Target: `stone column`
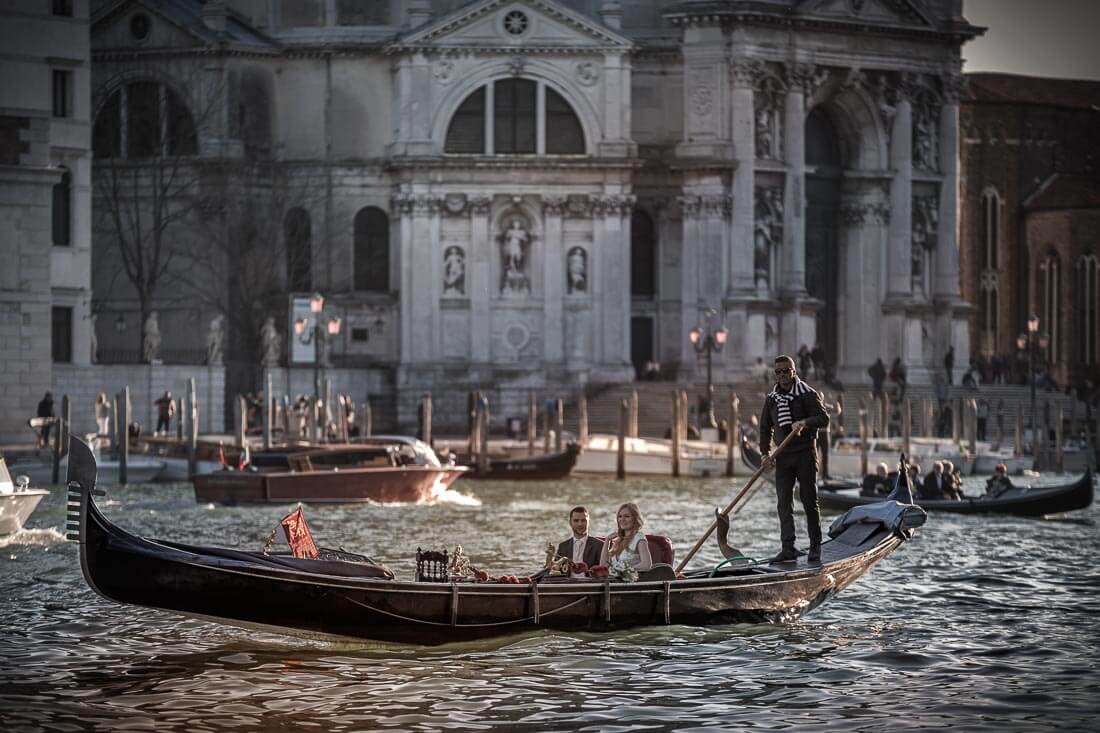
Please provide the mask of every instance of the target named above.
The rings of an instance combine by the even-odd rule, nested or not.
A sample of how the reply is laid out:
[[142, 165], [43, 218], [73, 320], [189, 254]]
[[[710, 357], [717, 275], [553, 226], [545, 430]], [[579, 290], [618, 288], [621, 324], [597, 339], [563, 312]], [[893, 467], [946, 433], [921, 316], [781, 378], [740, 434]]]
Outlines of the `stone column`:
[[490, 300], [493, 285], [491, 281], [491, 257], [494, 250], [490, 225], [491, 198], [484, 196], [476, 196], [470, 199], [470, 240], [468, 250], [469, 291], [471, 314], [471, 357], [474, 364], [486, 364], [491, 360], [491, 333]]
[[912, 291], [911, 230], [912, 222], [912, 113], [910, 101], [903, 88], [898, 95], [892, 127], [890, 147], [890, 164], [893, 174], [890, 190], [889, 254], [887, 265], [887, 298], [908, 298]]
[[934, 292], [938, 298], [958, 299], [959, 295], [959, 259], [957, 231], [958, 171], [958, 99], [954, 98], [946, 101], [941, 107], [939, 130], [940, 167], [942, 179], [939, 201], [938, 241]]
[[699, 280], [699, 244], [703, 237], [703, 226], [701, 218], [702, 197], [686, 187], [679, 201], [681, 212], [682, 241], [680, 271], [680, 332], [682, 336], [678, 348], [681, 373], [694, 371], [696, 356], [693, 348], [686, 337], [690, 330], [698, 324], [699, 316], [698, 311], [700, 299]]
[[410, 326], [413, 320], [413, 265], [415, 253], [413, 249], [413, 197], [405, 193], [394, 194], [392, 201], [393, 212], [398, 218], [400, 262], [400, 325], [400, 362], [404, 365], [414, 361], [412, 346], [412, 330]]
[[434, 250], [437, 246], [437, 241], [433, 239], [433, 219], [439, 214], [436, 202], [430, 195], [416, 195], [413, 205], [411, 232], [412, 239], [407, 250], [411, 255], [409, 259], [410, 283], [412, 290], [410, 321], [405, 324], [405, 330], [410, 333], [412, 361], [419, 363], [429, 362], [435, 359], [436, 332], [435, 325], [439, 307], [438, 298], [434, 297], [439, 276], [438, 269], [431, 266], [436, 260]]
[[565, 200], [562, 196], [548, 196], [543, 198], [544, 210], [544, 227], [543, 288], [544, 308], [543, 329], [545, 336], [544, 361], [550, 363], [558, 363], [564, 361], [563, 326], [563, 308], [565, 276], [564, 265], [566, 256], [564, 249], [562, 217]]
[[754, 97], [753, 84], [759, 65], [748, 59], [737, 59], [731, 66], [733, 86], [731, 103], [733, 148], [735, 163], [732, 179], [732, 215], [731, 219], [728, 286], [730, 295], [750, 293], [754, 290], [753, 273], [753, 227], [754, 221], [753, 198], [755, 150]]
[[602, 378], [624, 380], [630, 379], [629, 337], [630, 331], [630, 296], [629, 275], [630, 215], [634, 202], [634, 196], [618, 194], [600, 197], [595, 206], [594, 225], [600, 270], [597, 295], [599, 305], [597, 335], [601, 345], [599, 366]]
[[785, 98], [784, 119], [784, 160], [787, 170], [784, 192], [784, 234], [780, 262], [780, 277], [778, 281], [780, 291], [788, 296], [801, 296], [805, 294], [805, 231], [804, 226], [805, 178], [804, 131], [806, 114], [805, 107], [805, 88], [813, 68], [806, 64], [792, 64], [787, 67], [788, 90]]
[[729, 158], [730, 154], [728, 111], [728, 84], [727, 41], [721, 26], [716, 23], [710, 26], [690, 25], [684, 29], [682, 46], [684, 83], [684, 138], [676, 150], [681, 157]]

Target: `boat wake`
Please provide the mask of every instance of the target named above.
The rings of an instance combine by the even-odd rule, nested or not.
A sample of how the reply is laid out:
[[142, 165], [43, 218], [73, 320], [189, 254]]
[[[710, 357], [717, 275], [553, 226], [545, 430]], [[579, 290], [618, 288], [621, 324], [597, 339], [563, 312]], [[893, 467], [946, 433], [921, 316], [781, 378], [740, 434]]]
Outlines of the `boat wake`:
[[432, 504], [447, 504], [463, 506], [481, 506], [483, 501], [471, 495], [463, 494], [458, 491], [438, 484], [432, 488], [432, 494], [427, 503]]
[[67, 542], [65, 536], [57, 528], [44, 528], [22, 529], [12, 534], [0, 537], [0, 548], [18, 545], [29, 546], [42, 546], [49, 547]]

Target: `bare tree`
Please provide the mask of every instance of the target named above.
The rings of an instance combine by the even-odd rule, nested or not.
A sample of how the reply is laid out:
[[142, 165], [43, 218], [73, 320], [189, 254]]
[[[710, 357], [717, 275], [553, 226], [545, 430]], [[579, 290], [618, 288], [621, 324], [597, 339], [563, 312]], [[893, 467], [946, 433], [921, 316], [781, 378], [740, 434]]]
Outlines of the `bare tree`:
[[295, 289], [294, 274], [310, 271], [311, 250], [292, 246], [293, 234], [286, 231], [287, 213], [293, 210], [315, 211], [324, 195], [324, 186], [308, 172], [296, 169], [288, 172], [283, 165], [266, 161], [242, 161], [222, 164], [217, 170], [209, 169], [204, 177], [202, 200], [194, 211], [190, 223], [199, 241], [196, 246], [178, 254], [180, 267], [176, 268], [182, 289], [225, 318], [229, 340], [228, 356], [231, 361], [255, 366], [261, 362], [261, 325], [268, 316], [276, 316], [276, 322], [285, 323], [288, 290]]
[[[214, 126], [224, 101], [220, 81], [209, 82], [200, 69], [174, 68], [160, 78], [174, 78], [176, 85], [156, 79], [134, 80], [113, 87], [101, 106], [95, 122], [94, 137], [95, 164], [93, 172], [94, 209], [100, 241], [116, 253], [121, 272], [132, 286], [139, 306], [141, 324], [145, 323], [179, 252], [176, 229], [196, 207], [204, 163], [199, 157], [199, 132]], [[140, 353], [144, 353], [144, 329], [139, 327]], [[185, 97], [175, 89], [189, 90]]]

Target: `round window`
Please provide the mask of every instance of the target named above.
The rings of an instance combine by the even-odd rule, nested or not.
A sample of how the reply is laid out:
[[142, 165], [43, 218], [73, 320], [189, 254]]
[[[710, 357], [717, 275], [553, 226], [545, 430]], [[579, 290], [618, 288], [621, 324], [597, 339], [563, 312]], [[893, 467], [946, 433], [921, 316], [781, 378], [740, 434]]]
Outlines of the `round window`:
[[527, 16], [524, 12], [517, 10], [513, 10], [505, 15], [503, 22], [503, 26], [508, 33], [515, 36], [523, 35], [527, 30], [529, 26], [529, 20]]
[[148, 37], [150, 30], [150, 21], [147, 15], [138, 13], [134, 15], [130, 21], [130, 31], [132, 35], [136, 40], [143, 41]]

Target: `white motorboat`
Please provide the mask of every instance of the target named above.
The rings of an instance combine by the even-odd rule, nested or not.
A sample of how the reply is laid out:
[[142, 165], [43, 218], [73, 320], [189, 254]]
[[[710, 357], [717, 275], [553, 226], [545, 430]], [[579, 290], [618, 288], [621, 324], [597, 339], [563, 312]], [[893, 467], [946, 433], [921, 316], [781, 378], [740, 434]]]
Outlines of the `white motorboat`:
[[984, 441], [978, 441], [976, 445], [977, 451], [975, 458], [973, 473], [977, 475], [993, 475], [998, 464], [1005, 464], [1007, 471], [1009, 475], [1018, 475], [1034, 466], [1034, 457], [1026, 454], [1017, 455], [1012, 447], [994, 447], [994, 444]]
[[[159, 479], [166, 465], [164, 460], [137, 455], [129, 455], [127, 463], [127, 483], [149, 483]], [[53, 483], [53, 467], [51, 461], [38, 460], [33, 462], [20, 463], [11, 467], [12, 472], [28, 476], [33, 484], [40, 485]], [[119, 474], [119, 460], [105, 458], [101, 459], [97, 457], [98, 480], [106, 484], [118, 484]], [[62, 484], [67, 473], [68, 461], [67, 456], [60, 460], [59, 474]]]
[[[961, 444], [947, 438], [911, 437], [909, 457], [919, 464], [923, 472], [930, 470], [933, 462], [946, 460], [952, 462], [963, 475], [970, 475], [974, 467], [974, 459]], [[830, 477], [860, 477], [860, 441], [857, 436], [839, 439], [830, 450], [828, 461]], [[902, 450], [902, 438], [892, 437], [888, 438], [872, 438], [868, 440], [868, 472], [873, 472], [876, 465], [881, 462], [894, 467]]]
[[[639, 438], [627, 437], [625, 441], [625, 470], [628, 475], [653, 475], [670, 476], [672, 472], [672, 443], [671, 439]], [[689, 440], [681, 442], [680, 453], [681, 474], [687, 476], [723, 476], [726, 469], [726, 444], [703, 441]], [[617, 469], [618, 449], [618, 437], [610, 434], [592, 434], [588, 438], [574, 468], [574, 473], [615, 474]], [[734, 456], [734, 465], [739, 467], [739, 448], [735, 447]]]
[[[0, 536], [12, 534], [21, 530], [25, 522], [43, 498], [49, 494], [48, 490], [27, 488], [29, 481], [21, 480], [18, 485], [13, 482], [4, 458], [0, 457]], [[23, 475], [18, 477], [23, 480]]]

